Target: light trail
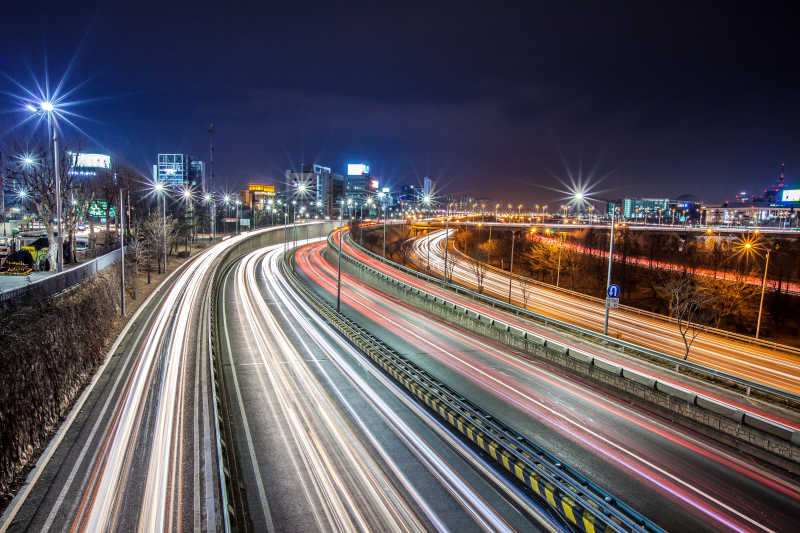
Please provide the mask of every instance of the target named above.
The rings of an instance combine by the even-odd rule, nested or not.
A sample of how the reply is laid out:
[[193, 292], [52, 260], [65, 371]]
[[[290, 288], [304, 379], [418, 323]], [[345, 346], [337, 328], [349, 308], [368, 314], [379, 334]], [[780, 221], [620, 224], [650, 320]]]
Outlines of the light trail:
[[[759, 520], [740, 510], [739, 499], [748, 497], [737, 484], [731, 485], [727, 471], [731, 470], [751, 483], [762, 484], [782, 494], [797, 505], [800, 500], [800, 490], [793, 484], [760, 469], [721, 449], [718, 444], [666, 423], [642, 411], [627, 407], [611, 397], [598, 394], [575, 382], [510, 354], [492, 344], [474, 339], [474, 335], [441, 325], [436, 325], [431, 317], [421, 319], [425, 314], [411, 313], [408, 305], [394, 301], [346, 276], [343, 282], [343, 300], [367, 319], [409, 342], [474, 384], [513, 407], [548, 425], [563, 438], [578, 443], [594, 454], [607, 457], [611, 467], [614, 463], [646, 481], [652, 490], [663, 491], [700, 514], [733, 528], [751, 527], [770, 532], [769, 520]], [[330, 293], [335, 292], [335, 270], [319, 256], [319, 249], [304, 249], [298, 255], [298, 264], [310, 278]], [[675, 465], [709, 463], [718, 465], [699, 476], [697, 471], [683, 467], [676, 470]], [[592, 406], [590, 414], [583, 414], [587, 404]]]
[[[248, 343], [252, 345], [262, 388], [278, 401], [270, 401], [270, 427], [279, 432], [293, 462], [293, 470], [319, 529], [348, 529], [371, 530], [390, 525], [393, 530], [424, 530], [413, 509], [405, 503], [409, 496], [437, 530], [448, 529], [416, 486], [416, 480], [408, 475], [387, 445], [364, 420], [362, 410], [340, 392], [341, 385], [332, 377], [330, 363], [351, 384], [406, 446], [482, 529], [496, 531], [510, 531], [509, 525], [441, 455], [404, 420], [360, 374], [363, 363], [371, 366], [364, 357], [348, 345], [295, 294], [279, 268], [283, 250], [280, 245], [254, 252], [243, 258], [232, 276], [237, 316], [246, 324]], [[404, 490], [400, 492], [374, 461], [370, 448], [399, 481]], [[365, 444], [353, 431], [347, 418], [353, 421], [366, 439]], [[404, 402], [409, 400], [403, 390], [393, 390]], [[265, 423], [247, 415], [247, 424]], [[552, 530], [561, 530], [548, 518]], [[520, 501], [528, 500], [517, 491]], [[257, 463], [254, 452], [249, 459]], [[264, 299], [273, 303], [265, 307]], [[263, 290], [258, 284], [263, 279]]]
[[[791, 392], [800, 393], [800, 357], [759, 346], [718, 336], [711, 333], [700, 332], [690, 352], [690, 359], [694, 362]], [[609, 319], [609, 334], [682, 358], [684, 351], [683, 342], [674, 323], [666, 319], [660, 320], [620, 310], [613, 310]], [[527, 287], [528, 306], [531, 310], [596, 331], [601, 331], [605, 312], [602, 304], [530, 283]], [[487, 267], [483, 290], [502, 296], [508, 296], [508, 276]], [[435, 232], [430, 239], [431, 268], [437, 272], [443, 271], [444, 257], [443, 248], [444, 232]], [[454, 255], [461, 258], [455, 267], [453, 277], [456, 282], [468, 286], [474, 286], [475, 275], [469, 270], [465, 256], [457, 251], [450, 251], [450, 258]], [[426, 239], [416, 239], [414, 247], [419, 263], [427, 260]], [[512, 285], [512, 299], [519, 305], [523, 300], [519, 283], [515, 281]]]
[[[791, 392], [800, 394], [800, 357], [701, 332], [697, 338], [690, 354], [691, 361], [702, 365]], [[610, 350], [599, 351], [596, 346], [576, 341], [574, 337], [541, 326], [459, 296], [430, 284], [425, 284], [427, 290], [475, 309], [488, 316], [496, 317], [552, 340], [580, 349], [676, 386], [712, 397], [724, 403], [800, 430], [798, 421], [720, 396], [706, 389], [700, 389], [685, 381], [678, 381], [667, 372], [641, 363]], [[530, 284], [526, 288], [528, 295], [527, 308], [540, 314], [596, 331], [603, 331], [604, 306], [582, 298], [570, 296], [562, 292]], [[682, 358], [683, 343], [675, 325], [667, 320], [657, 320], [615, 309], [609, 316], [609, 334], [620, 333], [624, 340]], [[448, 262], [456, 255], [456, 264], [452, 273], [454, 282], [474, 289], [475, 277], [466, 260], [459, 252], [450, 250]], [[483, 290], [502, 299], [508, 296], [508, 277], [487, 268]], [[431, 268], [435, 273], [444, 269], [443, 234], [435, 233], [431, 238], [430, 246]], [[371, 266], [389, 272], [410, 284], [421, 286], [424, 282], [371, 259], [351, 247], [346, 248], [361, 260], [368, 261]], [[426, 239], [420, 238], [414, 244], [418, 264], [427, 264]], [[519, 283], [513, 282], [512, 287], [512, 300], [520, 306], [523, 300]]]

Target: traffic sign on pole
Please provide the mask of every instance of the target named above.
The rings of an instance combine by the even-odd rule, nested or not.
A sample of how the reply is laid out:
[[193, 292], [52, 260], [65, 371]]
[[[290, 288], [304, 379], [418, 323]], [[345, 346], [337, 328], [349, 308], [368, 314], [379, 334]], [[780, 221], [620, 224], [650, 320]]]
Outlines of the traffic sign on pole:
[[619, 298], [613, 297], [607, 297], [606, 302], [606, 307], [610, 309], [615, 309], [619, 307]]
[[615, 284], [612, 284], [607, 287], [607, 297], [610, 298], [614, 298], [618, 299], [621, 291], [619, 286]]

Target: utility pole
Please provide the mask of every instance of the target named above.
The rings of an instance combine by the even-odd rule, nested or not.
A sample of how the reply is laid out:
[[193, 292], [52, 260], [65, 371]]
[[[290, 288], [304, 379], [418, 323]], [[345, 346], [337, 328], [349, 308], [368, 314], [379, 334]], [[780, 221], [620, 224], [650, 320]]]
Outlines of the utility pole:
[[515, 233], [516, 232], [512, 231], [512, 237], [511, 256], [510, 261], [509, 284], [509, 290], [508, 301], [510, 305], [511, 303], [512, 280], [513, 278], [513, 263], [514, 251], [515, 237]]
[[605, 310], [604, 331], [604, 335], [608, 335], [609, 308], [608, 297], [608, 289], [611, 284], [611, 280], [613, 257], [614, 222], [616, 208], [612, 206], [611, 218], [610, 237], [609, 252], [607, 277]]
[[761, 290], [759, 309], [755, 338], [758, 339], [760, 332], [760, 326], [762, 315], [765, 288], [767, 277], [768, 266], [769, 264], [770, 250], [768, 249], [766, 253], [766, 259], [764, 273]]
[[120, 283], [121, 291], [121, 314], [124, 318], [126, 314], [125, 305], [125, 244], [124, 240], [125, 224], [125, 214], [123, 200], [123, 190], [121, 187], [119, 193], [120, 202], [119, 206], [120, 218], [120, 225], [119, 229], [120, 233], [120, 259], [121, 285]]
[[215, 240], [215, 224], [216, 220], [214, 194], [214, 136], [215, 130], [213, 122], [209, 127], [208, 131], [210, 138], [210, 159], [209, 163], [210, 171], [210, 177], [208, 185], [208, 190], [211, 195], [211, 220], [210, 222], [211, 236], [212, 244]]

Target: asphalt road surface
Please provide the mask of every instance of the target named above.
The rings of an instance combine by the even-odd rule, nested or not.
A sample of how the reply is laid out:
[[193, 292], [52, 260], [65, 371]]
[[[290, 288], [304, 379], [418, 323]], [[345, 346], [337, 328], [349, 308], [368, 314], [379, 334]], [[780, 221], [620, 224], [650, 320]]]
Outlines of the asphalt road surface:
[[[800, 395], [800, 356], [708, 333], [700, 332], [690, 350], [689, 361]], [[647, 317], [622, 310], [611, 310], [609, 320], [609, 335], [677, 357], [684, 357], [684, 344], [675, 324], [670, 321]], [[527, 308], [535, 312], [592, 330], [602, 332], [605, 313], [603, 304], [530, 283], [526, 285]], [[426, 247], [430, 246], [430, 268], [433, 273], [441, 276], [444, 270], [444, 247], [445, 231], [432, 232], [429, 239], [425, 237], [416, 239], [414, 246], [417, 264], [425, 270], [428, 264], [428, 251]], [[487, 267], [485, 271], [484, 292], [505, 300], [509, 297], [509, 275]], [[447, 260], [457, 259], [452, 271], [452, 278], [455, 283], [474, 288], [476, 276], [465, 256], [451, 249]], [[511, 297], [515, 304], [522, 305], [523, 299], [521, 283], [516, 280], [511, 284]]]
[[[545, 517], [533, 522], [525, 511], [541, 513], [535, 505], [456, 439], [451, 439], [447, 430], [333, 331], [290, 287], [279, 268], [283, 249], [281, 245], [252, 252], [226, 272], [218, 305], [227, 399], [231, 411], [238, 458], [244, 478], [250, 517], [254, 531], [391, 531], [458, 530], [526, 531], [561, 528]], [[507, 492], [498, 489], [490, 480], [493, 476], [507, 486]], [[466, 449], [467, 459], [455, 451], [454, 446]]]
[[[377, 336], [471, 400], [501, 418], [531, 439], [666, 529], [674, 531], [794, 531], [800, 511], [800, 487], [777, 470], [755, 463], [736, 451], [679, 426], [606, 393], [598, 391], [557, 369], [437, 320], [343, 275], [342, 288], [343, 311]], [[323, 244], [304, 247], [297, 255], [298, 267], [319, 292], [333, 301], [336, 290], [336, 270], [320, 256]]]

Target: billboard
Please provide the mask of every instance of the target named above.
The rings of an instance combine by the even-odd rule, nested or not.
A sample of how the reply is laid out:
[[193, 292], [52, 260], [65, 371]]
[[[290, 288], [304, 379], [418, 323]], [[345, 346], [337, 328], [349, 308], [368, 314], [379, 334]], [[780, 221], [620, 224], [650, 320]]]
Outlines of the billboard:
[[111, 159], [108, 155], [92, 153], [80, 153], [76, 154], [73, 154], [73, 167], [90, 168], [111, 169]]
[[782, 190], [782, 197], [781, 202], [800, 202], [800, 189], [792, 189], [788, 190]]
[[347, 166], [347, 174], [351, 176], [368, 175], [369, 173], [369, 166], [365, 164], [361, 163], [354, 164], [350, 163]]
[[258, 192], [275, 193], [275, 189], [274, 185], [254, 184], [248, 184], [248, 191]]
[[376, 179], [372, 179], [369, 181], [369, 185], [372, 190], [377, 190], [379, 187], [379, 181]]

